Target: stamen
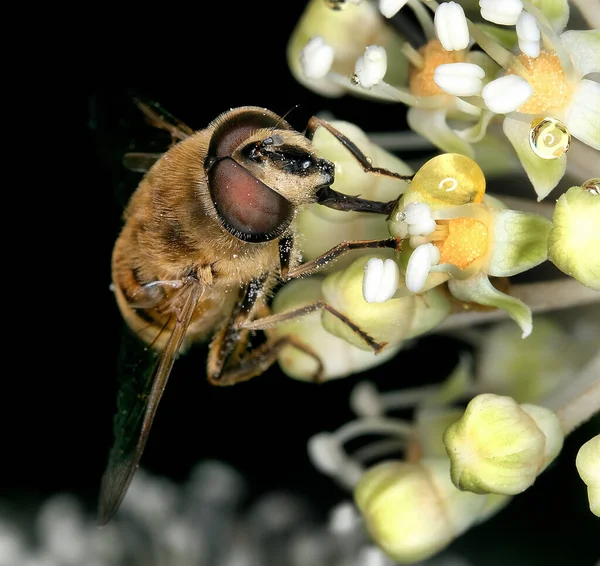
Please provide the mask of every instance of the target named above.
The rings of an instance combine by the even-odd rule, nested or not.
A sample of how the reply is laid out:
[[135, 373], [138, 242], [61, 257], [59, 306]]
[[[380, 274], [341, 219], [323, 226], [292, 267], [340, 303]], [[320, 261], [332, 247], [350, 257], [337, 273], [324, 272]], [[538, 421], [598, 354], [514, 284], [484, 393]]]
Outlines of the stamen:
[[325, 77], [330, 70], [332, 66], [334, 58], [334, 49], [324, 41], [323, 37], [317, 36], [309, 41], [303, 49], [300, 56], [300, 60], [303, 73], [307, 79], [317, 80]]
[[504, 114], [512, 112], [520, 108], [529, 99], [533, 92], [533, 89], [526, 79], [516, 75], [505, 75], [487, 84], [482, 90], [481, 94], [488, 109], [497, 114]]
[[451, 1], [443, 3], [436, 9], [434, 19], [436, 34], [440, 42], [444, 48], [449, 51], [456, 50], [462, 50], [467, 48], [470, 40], [470, 36], [467, 22], [463, 8], [455, 2]]
[[368, 303], [382, 303], [393, 297], [398, 288], [399, 280], [399, 269], [397, 263], [391, 259], [386, 259], [385, 262], [379, 258], [372, 258], [366, 263], [363, 281], [363, 294], [364, 300]]
[[406, 285], [409, 290], [414, 293], [418, 293], [424, 286], [431, 267], [438, 263], [440, 255], [438, 248], [434, 245], [430, 243], [426, 243], [418, 246], [413, 252], [409, 259], [406, 271]]
[[387, 18], [391, 18], [406, 4], [408, 0], [379, 0], [379, 8], [381, 13]]
[[435, 220], [432, 218], [430, 206], [420, 201], [415, 203], [411, 203], [406, 206], [404, 212], [404, 221], [409, 225], [408, 230], [408, 234], [412, 236], [429, 234], [435, 230], [436, 224]]
[[484, 19], [500, 25], [515, 25], [523, 8], [522, 0], [480, 0], [479, 5], [481, 9], [481, 15]]
[[411, 408], [421, 402], [437, 390], [439, 386], [426, 386], [397, 391], [379, 392], [372, 382], [364, 381], [366, 382], [359, 382], [351, 391], [349, 402], [351, 408], [357, 416], [367, 418], [380, 416], [392, 410], [397, 410]]
[[485, 76], [485, 72], [480, 66], [470, 63], [452, 63], [448, 64], [439, 65], [435, 70], [433, 79], [436, 85], [449, 94], [457, 96], [471, 96], [479, 94], [482, 89], [482, 80]]
[[449, 51], [445, 50], [437, 39], [431, 41], [417, 50], [423, 59], [423, 63], [422, 67], [418, 68], [411, 65], [410, 70], [409, 84], [411, 93], [417, 96], [429, 97], [435, 95], [445, 94], [435, 83], [433, 79], [435, 70], [439, 65], [451, 63], [462, 62], [464, 58], [464, 52], [460, 51]]
[[531, 57], [536, 58], [540, 53], [540, 32], [535, 16], [523, 10], [517, 21], [516, 26], [519, 47], [522, 52]]
[[365, 54], [356, 61], [355, 68], [355, 72], [354, 76], [361, 86], [368, 89], [380, 83], [383, 79], [387, 70], [387, 58], [385, 48], [375, 45], [366, 46]]

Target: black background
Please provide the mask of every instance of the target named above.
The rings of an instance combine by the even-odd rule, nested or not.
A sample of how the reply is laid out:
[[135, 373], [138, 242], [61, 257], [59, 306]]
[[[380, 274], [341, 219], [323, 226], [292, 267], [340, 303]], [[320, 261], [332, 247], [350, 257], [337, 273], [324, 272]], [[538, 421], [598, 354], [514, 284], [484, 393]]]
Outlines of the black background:
[[[16, 318], [15, 353], [19, 353], [17, 369], [6, 371], [5, 406], [1, 416], [3, 462], [0, 466], [0, 499], [17, 509], [32, 508], [43, 498], [62, 491], [78, 493], [93, 511], [99, 480], [110, 444], [121, 320], [110, 289], [110, 254], [120, 226], [120, 211], [140, 177], [121, 166], [122, 154], [131, 149], [146, 151], [163, 149], [169, 140], [147, 125], [131, 100], [132, 93], [154, 100], [194, 128], [202, 128], [219, 113], [231, 107], [248, 104], [265, 106], [282, 115], [296, 106], [287, 119], [302, 130], [309, 116], [326, 108], [368, 130], [404, 128], [404, 109], [355, 99], [326, 100], [301, 87], [287, 71], [285, 45], [304, 3], [252, 3], [230, 3], [198, 8], [198, 13], [95, 14], [89, 32], [82, 24], [66, 39], [57, 37], [56, 46], [69, 57], [64, 76], [44, 66], [44, 76], [35, 89], [23, 89], [36, 124], [26, 138], [34, 141], [39, 159], [25, 159], [21, 169], [28, 181], [19, 195], [21, 210], [31, 206], [29, 186], [39, 198], [28, 222], [33, 225], [34, 244], [22, 245], [28, 275], [33, 273], [34, 311]], [[353, 385], [367, 376], [385, 390], [441, 379], [456, 363], [458, 343], [432, 335], [372, 372], [319, 386], [287, 379], [276, 367], [248, 383], [225, 389], [211, 387], [205, 382], [205, 347], [199, 346], [176, 362], [141, 464], [153, 472], [181, 482], [197, 460], [216, 457], [236, 466], [249, 480], [252, 498], [272, 489], [289, 488], [312, 499], [322, 512], [348, 496], [311, 466], [306, 455], [306, 440], [315, 432], [334, 429], [351, 418], [347, 397]], [[471, 530], [453, 545], [476, 564], [592, 564], [597, 552], [598, 520], [589, 511], [583, 485], [573, 464], [577, 448], [598, 430], [597, 425], [584, 427], [568, 439], [560, 460], [540, 477], [535, 485], [492, 520]], [[85, 87], [90, 79], [103, 87]]]

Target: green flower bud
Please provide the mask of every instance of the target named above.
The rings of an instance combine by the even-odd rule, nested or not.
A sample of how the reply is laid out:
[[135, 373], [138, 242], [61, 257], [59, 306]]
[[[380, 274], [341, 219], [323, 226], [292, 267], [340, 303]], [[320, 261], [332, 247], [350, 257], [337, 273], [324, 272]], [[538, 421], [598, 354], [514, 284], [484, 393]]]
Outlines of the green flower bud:
[[[441, 290], [435, 289], [421, 295], [401, 294], [407, 290], [402, 285], [394, 297], [382, 303], [367, 303], [363, 296], [363, 281], [366, 264], [370, 258], [366, 256], [356, 259], [347, 269], [328, 275], [323, 284], [322, 291], [326, 301], [333, 307], [346, 316], [378, 342], [386, 342], [390, 345], [397, 345], [407, 338], [429, 331], [442, 321], [450, 312], [450, 303]], [[369, 350], [370, 346], [346, 324], [325, 310], [322, 315], [323, 326], [330, 332], [359, 348]], [[372, 253], [370, 257], [386, 257]]]
[[[268, 331], [271, 336], [281, 336], [290, 335], [309, 348], [318, 356], [324, 366], [321, 379], [328, 380], [345, 377], [383, 363], [395, 355], [400, 350], [400, 345], [386, 347], [380, 354], [358, 348], [335, 336], [323, 328], [320, 312], [314, 312], [278, 325]], [[323, 298], [321, 291], [322, 279], [314, 277], [291, 281], [279, 290], [273, 302], [273, 312], [277, 313], [313, 303]], [[284, 347], [278, 357], [279, 365], [287, 376], [301, 380], [312, 381], [318, 368], [318, 362], [314, 357], [292, 345]]]
[[455, 538], [476, 522], [486, 506], [487, 498], [471, 493], [459, 491], [450, 481], [447, 458], [425, 459], [418, 463], [391, 461], [381, 463], [368, 470], [359, 481], [354, 492], [355, 501], [364, 518], [366, 528], [377, 545], [396, 562], [403, 564], [424, 560], [442, 550]]
[[[598, 221], [600, 217], [600, 195], [597, 189], [574, 186], [558, 198], [554, 211], [553, 225], [548, 238], [548, 258], [562, 271], [594, 290], [600, 290], [600, 262], [599, 258], [600, 242], [600, 229]], [[600, 184], [597, 180], [592, 180], [585, 184], [593, 187], [595, 181], [596, 185]]]
[[587, 490], [590, 508], [591, 512], [600, 518], [600, 434], [587, 441], [579, 450], [576, 459], [576, 466], [580, 476], [587, 486]]
[[490, 394], [482, 394], [474, 398], [468, 405], [462, 418], [448, 428], [444, 436], [444, 442], [451, 461], [451, 481], [460, 489], [478, 493], [494, 493], [512, 495], [520, 493], [532, 485], [537, 476], [560, 451], [564, 438], [560, 422], [553, 412], [545, 408], [527, 404], [519, 405], [512, 398]]

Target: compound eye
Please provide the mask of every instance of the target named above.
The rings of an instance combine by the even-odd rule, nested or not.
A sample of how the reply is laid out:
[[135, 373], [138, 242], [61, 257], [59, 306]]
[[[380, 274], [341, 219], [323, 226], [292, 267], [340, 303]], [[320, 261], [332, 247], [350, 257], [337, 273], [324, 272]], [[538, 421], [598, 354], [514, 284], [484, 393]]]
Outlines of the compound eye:
[[214, 163], [208, 173], [210, 193], [219, 217], [224, 227], [236, 237], [244, 241], [253, 242], [264, 242], [272, 240], [280, 236], [287, 228], [292, 220], [293, 210], [291, 203], [282, 196], [254, 177], [242, 166], [230, 158], [222, 158]]

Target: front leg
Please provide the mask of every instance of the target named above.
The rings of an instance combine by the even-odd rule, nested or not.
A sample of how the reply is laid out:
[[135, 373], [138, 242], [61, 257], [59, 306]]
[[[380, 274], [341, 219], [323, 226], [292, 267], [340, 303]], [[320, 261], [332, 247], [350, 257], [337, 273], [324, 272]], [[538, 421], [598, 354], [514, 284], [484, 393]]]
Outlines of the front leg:
[[293, 247], [292, 236], [280, 239], [279, 245], [280, 265], [282, 279], [286, 281], [315, 273], [351, 250], [364, 249], [380, 249], [384, 248], [400, 250], [401, 241], [394, 238], [390, 238], [378, 240], [362, 240], [358, 241], [342, 242], [323, 254], [312, 260], [292, 268], [290, 266], [291, 251]]

